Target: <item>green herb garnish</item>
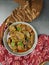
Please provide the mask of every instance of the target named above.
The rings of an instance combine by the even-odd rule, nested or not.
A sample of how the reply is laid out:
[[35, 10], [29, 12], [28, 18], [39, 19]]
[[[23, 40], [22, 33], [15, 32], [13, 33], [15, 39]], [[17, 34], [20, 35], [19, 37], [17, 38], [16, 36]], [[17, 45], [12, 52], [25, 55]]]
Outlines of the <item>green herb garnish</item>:
[[22, 46], [23, 46], [23, 45], [22, 41], [21, 41], [17, 43], [17, 45]]
[[14, 40], [12, 40], [11, 45], [13, 48], [15, 45], [15, 44]]
[[17, 31], [21, 31], [21, 28], [19, 27], [17, 27]]

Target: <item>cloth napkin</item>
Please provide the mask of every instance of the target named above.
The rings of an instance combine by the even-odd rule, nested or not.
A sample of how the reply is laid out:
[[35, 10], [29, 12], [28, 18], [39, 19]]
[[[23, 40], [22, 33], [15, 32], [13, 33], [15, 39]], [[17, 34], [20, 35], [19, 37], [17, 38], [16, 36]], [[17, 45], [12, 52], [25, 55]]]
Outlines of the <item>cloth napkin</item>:
[[[48, 35], [45, 35], [45, 34], [39, 35], [39, 37], [38, 37], [38, 43], [36, 47], [32, 53], [29, 54], [30, 55], [22, 56], [20, 57], [20, 56], [15, 56], [11, 54], [6, 49], [2, 44], [0, 44], [0, 63], [2, 63], [2, 65], [40, 65], [41, 62], [43, 62], [43, 61], [48, 61], [49, 60], [49, 36]], [[1, 43], [1, 42], [0, 43]]]

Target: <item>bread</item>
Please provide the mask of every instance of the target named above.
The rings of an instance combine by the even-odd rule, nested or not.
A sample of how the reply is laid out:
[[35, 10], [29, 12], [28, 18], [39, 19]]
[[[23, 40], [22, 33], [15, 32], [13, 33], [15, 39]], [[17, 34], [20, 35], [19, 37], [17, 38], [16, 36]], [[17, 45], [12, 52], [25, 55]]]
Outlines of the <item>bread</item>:
[[[8, 18], [6, 21], [6, 25], [7, 23], [8, 25], [14, 22], [19, 22], [17, 21], [21, 22], [19, 21], [26, 22], [31, 22], [40, 15], [41, 9], [42, 11], [43, 0], [36, 0], [38, 1], [34, 0], [29, 1], [31, 2], [27, 1], [26, 1], [25, 5], [17, 7]], [[18, 1], [19, 1], [20, 0], [18, 0]]]
[[12, 13], [13, 18], [17, 21], [26, 21], [24, 22], [32, 21], [32, 17], [31, 12], [29, 7], [29, 3], [27, 1], [26, 4], [23, 6], [21, 6], [15, 9]]
[[[42, 9], [43, 4], [43, 0], [33, 0], [27, 1], [25, 0], [25, 5], [21, 6], [23, 5], [18, 6], [15, 10], [13, 10], [11, 15], [6, 19], [6, 25], [9, 25], [14, 22], [21, 22], [19, 21], [26, 22], [31, 22], [40, 15], [40, 13]], [[20, 4], [20, 0], [19, 0], [15, 0], [18, 2], [19, 1]], [[21, 0], [22, 1], [24, 2], [24, 0]]]
[[[31, 0], [14, 0], [15, 2], [21, 5], [25, 5], [26, 1], [29, 1], [30, 3]], [[32, 0], [33, 1], [35, 0]]]
[[[36, 15], [35, 16], [34, 19], [38, 17], [42, 9], [43, 4], [43, 0], [33, 0], [35, 1], [32, 0], [31, 3], [31, 8], [32, 14]], [[34, 12], [34, 13], [33, 14], [33, 12]]]
[[[25, 1], [25, 6], [24, 4], [22, 7], [22, 5], [15, 9], [12, 14], [13, 18], [17, 21], [18, 21], [30, 22], [39, 16], [42, 9], [43, 4], [43, 0], [30, 0], [26, 1], [27, 0], [21, 0], [22, 2]], [[25, 20], [20, 20], [23, 19]], [[22, 15], [23, 13], [23, 17]], [[20, 2], [19, 0], [18, 1]], [[21, 4], [22, 4], [23, 3], [21, 3]], [[19, 14], [18, 15], [18, 13], [19, 13]], [[19, 20], [17, 20], [17, 19], [18, 19]], [[16, 1], [17, 1], [17, 0], [16, 0]]]

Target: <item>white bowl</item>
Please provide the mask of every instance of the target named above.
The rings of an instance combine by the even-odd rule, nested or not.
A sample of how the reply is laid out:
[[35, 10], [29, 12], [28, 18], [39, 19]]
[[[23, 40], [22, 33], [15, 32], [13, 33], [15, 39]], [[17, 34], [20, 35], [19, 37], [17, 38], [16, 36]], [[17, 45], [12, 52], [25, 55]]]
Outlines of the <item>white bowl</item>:
[[28, 50], [24, 52], [19, 53], [21, 52], [13, 52], [9, 47], [7, 43], [7, 38], [8, 32], [8, 28], [6, 29], [4, 33], [3, 40], [4, 45], [9, 52], [14, 55], [19, 56], [23, 56], [27, 55], [32, 52], [33, 52], [33, 51], [35, 48], [37, 44], [38, 38], [37, 32], [36, 31], [34, 27], [29, 24], [25, 22], [15, 22], [17, 23], [13, 23], [12, 25], [16, 25], [22, 23], [20, 24], [24, 24], [30, 26], [33, 30], [35, 34], [35, 40], [33, 46]]

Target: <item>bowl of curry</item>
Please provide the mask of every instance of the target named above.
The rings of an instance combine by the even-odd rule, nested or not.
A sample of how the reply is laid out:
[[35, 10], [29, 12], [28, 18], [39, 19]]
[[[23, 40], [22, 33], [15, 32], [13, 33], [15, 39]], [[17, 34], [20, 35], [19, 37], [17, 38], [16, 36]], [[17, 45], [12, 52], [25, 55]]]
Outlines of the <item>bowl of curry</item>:
[[38, 38], [37, 33], [34, 27], [27, 23], [23, 22], [17, 22], [12, 24], [5, 30], [3, 38], [4, 45], [9, 52], [17, 56], [23, 56], [27, 55], [32, 52], [35, 48], [37, 44]]

